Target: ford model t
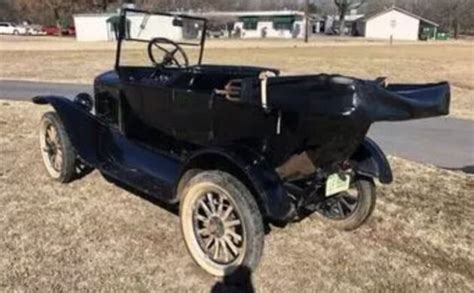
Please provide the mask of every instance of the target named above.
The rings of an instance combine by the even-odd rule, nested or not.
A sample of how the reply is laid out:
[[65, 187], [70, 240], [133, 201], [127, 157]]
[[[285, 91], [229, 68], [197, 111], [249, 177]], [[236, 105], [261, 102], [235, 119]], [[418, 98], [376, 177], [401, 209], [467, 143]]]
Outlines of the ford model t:
[[[241, 265], [254, 270], [259, 262], [263, 248], [265, 227], [270, 224], [283, 226], [312, 214], [340, 229], [349, 230], [359, 227], [372, 213], [376, 200], [376, 181], [386, 185], [392, 182], [391, 168], [384, 154], [374, 141], [366, 137], [370, 126], [376, 121], [397, 121], [446, 115], [449, 109], [450, 89], [447, 83], [424, 85], [395, 84], [387, 86], [383, 79], [367, 80], [327, 74], [292, 76], [281, 76], [278, 70], [258, 67], [211, 65], [202, 64], [207, 20], [197, 17], [125, 9], [115, 25], [118, 44], [115, 69], [96, 77], [94, 84], [94, 95], [80, 94], [72, 99], [54, 96], [34, 97], [36, 104], [50, 104], [56, 111], [44, 114], [40, 128], [41, 151], [48, 173], [59, 182], [66, 183], [76, 178], [79, 165], [98, 170], [108, 179], [170, 204], [179, 206], [182, 234], [189, 252], [198, 265], [211, 274], [219, 276], [231, 274]], [[128, 64], [139, 59], [142, 54], [148, 58], [149, 66], [140, 66]], [[190, 47], [187, 54], [183, 47]], [[123, 49], [133, 43], [131, 48]]]

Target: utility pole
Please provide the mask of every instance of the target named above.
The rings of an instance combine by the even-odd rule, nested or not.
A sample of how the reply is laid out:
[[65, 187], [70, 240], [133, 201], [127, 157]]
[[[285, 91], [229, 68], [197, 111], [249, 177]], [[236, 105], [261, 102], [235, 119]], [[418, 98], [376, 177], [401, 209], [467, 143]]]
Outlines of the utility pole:
[[305, 0], [305, 38], [305, 43], [308, 43], [309, 39], [309, 32], [310, 20], [309, 22], [310, 17], [310, 13], [309, 0]]

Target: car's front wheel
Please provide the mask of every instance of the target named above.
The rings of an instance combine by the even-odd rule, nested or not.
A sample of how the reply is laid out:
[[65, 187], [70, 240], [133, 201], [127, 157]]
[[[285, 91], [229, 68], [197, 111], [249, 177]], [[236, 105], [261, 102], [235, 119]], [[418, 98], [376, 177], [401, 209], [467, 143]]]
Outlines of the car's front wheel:
[[255, 199], [247, 188], [238, 179], [227, 173], [219, 171], [205, 171], [193, 177], [186, 185], [181, 195], [180, 213], [182, 233], [189, 252], [197, 264], [210, 274], [217, 276], [223, 276], [230, 275], [238, 269], [254, 270], [257, 266], [262, 254], [264, 243], [264, 229], [262, 217]]
[[43, 115], [40, 125], [40, 136], [39, 134], [42, 158], [47, 171], [52, 178], [62, 183], [67, 183], [73, 180], [76, 174], [76, 153], [65, 130], [64, 126], [59, 117], [55, 112], [48, 112]]

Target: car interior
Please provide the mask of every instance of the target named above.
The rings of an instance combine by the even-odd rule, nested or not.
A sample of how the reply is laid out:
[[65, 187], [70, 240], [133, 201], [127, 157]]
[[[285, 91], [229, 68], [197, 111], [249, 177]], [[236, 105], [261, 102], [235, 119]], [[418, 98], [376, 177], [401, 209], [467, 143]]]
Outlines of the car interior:
[[120, 67], [118, 71], [121, 80], [130, 83], [161, 87], [167, 87], [211, 94], [215, 89], [223, 89], [229, 82], [233, 80], [254, 77], [258, 77], [261, 72], [266, 71], [271, 71], [278, 75], [278, 71], [271, 69], [255, 67], [216, 65], [197, 65], [185, 68], [161, 67]]

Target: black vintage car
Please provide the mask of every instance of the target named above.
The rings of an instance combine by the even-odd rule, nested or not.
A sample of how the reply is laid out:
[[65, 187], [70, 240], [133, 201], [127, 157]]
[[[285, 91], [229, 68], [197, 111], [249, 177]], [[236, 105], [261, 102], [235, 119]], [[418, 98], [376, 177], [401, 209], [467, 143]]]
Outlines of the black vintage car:
[[[392, 182], [391, 169], [384, 154], [374, 141], [366, 137], [370, 126], [376, 121], [397, 121], [445, 115], [449, 112], [450, 88], [447, 82], [425, 85], [385, 84], [385, 79], [365, 80], [337, 75], [280, 76], [279, 70], [257, 67], [210, 65], [202, 64], [207, 20], [197, 17], [126, 9], [121, 13], [118, 31], [118, 49], [115, 69], [96, 77], [94, 97], [82, 93], [73, 99], [53, 96], [40, 96], [33, 99], [36, 104], [50, 104], [56, 111], [44, 115], [40, 127], [41, 150], [47, 170], [54, 179], [63, 183], [76, 179], [81, 166], [99, 170], [106, 179], [158, 199], [165, 203], [178, 206], [183, 237], [193, 259], [210, 274], [221, 276], [231, 274], [239, 267], [256, 268], [262, 254], [265, 232], [270, 224], [282, 226], [312, 214], [341, 229], [350, 230], [359, 227], [372, 214], [376, 199], [375, 180], [387, 185]], [[145, 52], [151, 65], [142, 67], [126, 65], [127, 53], [138, 55]], [[129, 50], [122, 49], [132, 41], [145, 47], [142, 51], [136, 46]], [[182, 47], [190, 47], [189, 57]], [[189, 60], [193, 57], [197, 60], [193, 66]]]

